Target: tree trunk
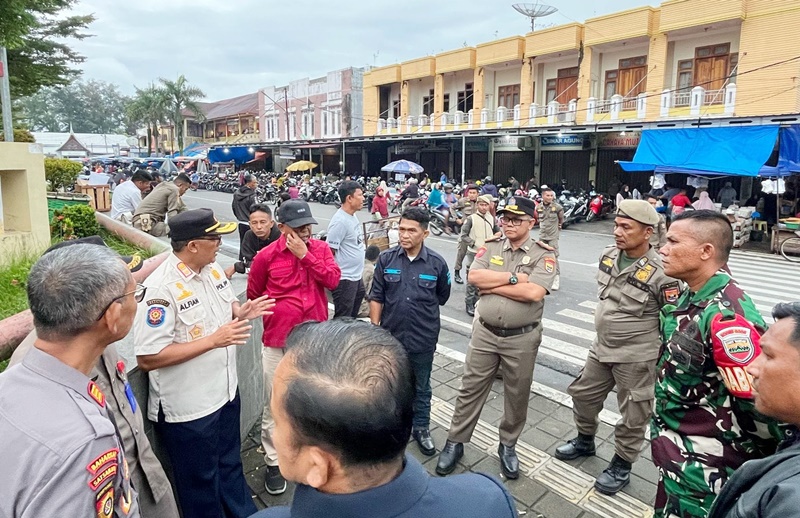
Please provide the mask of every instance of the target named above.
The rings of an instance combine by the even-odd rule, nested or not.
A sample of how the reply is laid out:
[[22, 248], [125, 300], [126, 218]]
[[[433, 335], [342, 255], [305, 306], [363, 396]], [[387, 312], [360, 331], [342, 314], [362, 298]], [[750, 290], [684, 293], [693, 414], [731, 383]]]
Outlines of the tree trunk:
[[0, 321], [0, 360], [4, 360], [10, 358], [16, 348], [33, 329], [33, 318], [29, 309]]
[[152, 154], [152, 131], [151, 126], [148, 122], [147, 127], [147, 133], [146, 137], [147, 149], [147, 155], [149, 158]]

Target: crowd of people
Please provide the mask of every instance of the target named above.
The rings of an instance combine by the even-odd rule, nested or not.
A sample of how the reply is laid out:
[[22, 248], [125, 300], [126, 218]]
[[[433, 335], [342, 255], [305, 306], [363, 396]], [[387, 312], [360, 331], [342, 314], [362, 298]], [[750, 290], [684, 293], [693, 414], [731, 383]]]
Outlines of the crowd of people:
[[[497, 449], [501, 474], [509, 480], [520, 477], [516, 445], [527, 421], [536, 357], [542, 338], [545, 300], [559, 285], [559, 239], [564, 216], [552, 190], [543, 187], [541, 204], [525, 196], [511, 196], [498, 206], [489, 183], [467, 186], [463, 197], [451, 196], [446, 182], [430, 208], [457, 209], [462, 215], [453, 276], [446, 260], [426, 244], [432, 211], [408, 202], [398, 218], [398, 245], [383, 251], [366, 243], [356, 214], [364, 205], [364, 185], [347, 179], [337, 186], [341, 204], [327, 229], [327, 242], [314, 237], [315, 218], [307, 201], [289, 197], [275, 211], [255, 198], [255, 178], [246, 176], [231, 203], [237, 222], [221, 223], [210, 209], [186, 210], [180, 199], [192, 182], [180, 173], [174, 181], [160, 183], [133, 209], [114, 213], [155, 236], [168, 231], [172, 251], [145, 261], [116, 255], [95, 236], [50, 247], [31, 270], [27, 288], [35, 330], [17, 349], [7, 372], [0, 375], [0, 516], [180, 516], [184, 517], [383, 516], [517, 517], [515, 501], [501, 481], [483, 473], [449, 476], [459, 465], [497, 374], [501, 373], [505, 396]], [[680, 190], [671, 198], [671, 226], [657, 210], [660, 197], [621, 199], [615, 216], [614, 241], [598, 258], [596, 336], [582, 372], [569, 387], [577, 435], [556, 449], [555, 457], [568, 462], [595, 454], [598, 414], [614, 388], [622, 417], [614, 428], [614, 456], [594, 484], [597, 491], [613, 495], [624, 488], [650, 434], [653, 461], [660, 473], [654, 515], [682, 517], [795, 515], [799, 460], [796, 429], [800, 416], [800, 303], [777, 305], [770, 329], [726, 267], [734, 236], [727, 218], [713, 210], [674, 211]], [[261, 427], [266, 492], [278, 496], [297, 483], [292, 505], [257, 511], [242, 469], [237, 349], [251, 338], [253, 319], [262, 319], [262, 371], [265, 399]], [[437, 445], [430, 431], [431, 375], [440, 326], [440, 308], [452, 297], [451, 281], [467, 284], [465, 307], [473, 320], [462, 380], [445, 444]], [[137, 365], [149, 378], [146, 405], [137, 402], [115, 345], [132, 332]], [[215, 260], [223, 235], [240, 232], [240, 261], [226, 270]], [[169, 465], [171, 484], [144, 431], [144, 417], [152, 423]], [[135, 200], [150, 184], [145, 172], [131, 180], [121, 199]], [[246, 301], [240, 304], [229, 279], [236, 273], [247, 276]], [[427, 456], [439, 455], [432, 480], [408, 448]]]

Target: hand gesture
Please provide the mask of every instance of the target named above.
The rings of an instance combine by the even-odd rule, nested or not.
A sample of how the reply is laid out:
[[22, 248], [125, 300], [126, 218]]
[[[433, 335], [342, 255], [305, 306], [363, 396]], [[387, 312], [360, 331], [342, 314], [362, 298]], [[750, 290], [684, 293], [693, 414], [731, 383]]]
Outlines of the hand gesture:
[[287, 247], [298, 259], [302, 259], [308, 252], [308, 248], [301, 238], [293, 231], [286, 234], [286, 239]]
[[250, 320], [267, 315], [271, 315], [276, 303], [274, 299], [269, 298], [269, 295], [265, 295], [253, 300], [248, 300], [239, 307], [239, 319], [244, 320]]
[[252, 327], [247, 320], [240, 320], [236, 318], [230, 322], [222, 326], [215, 331], [212, 336], [214, 343], [217, 347], [226, 347], [232, 345], [241, 345], [245, 344], [250, 336], [250, 331]]

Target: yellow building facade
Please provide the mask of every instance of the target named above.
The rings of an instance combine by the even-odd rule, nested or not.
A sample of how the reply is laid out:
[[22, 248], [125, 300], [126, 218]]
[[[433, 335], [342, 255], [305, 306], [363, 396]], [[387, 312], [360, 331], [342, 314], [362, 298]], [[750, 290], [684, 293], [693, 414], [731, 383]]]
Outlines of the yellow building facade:
[[800, 40], [793, 33], [800, 24], [800, 2], [793, 0], [669, 0], [656, 7], [643, 7], [464, 48], [375, 69], [364, 74], [364, 135], [420, 134], [474, 129], [591, 126], [601, 129], [608, 124], [681, 121], [720, 118], [767, 117], [800, 113], [800, 58]]

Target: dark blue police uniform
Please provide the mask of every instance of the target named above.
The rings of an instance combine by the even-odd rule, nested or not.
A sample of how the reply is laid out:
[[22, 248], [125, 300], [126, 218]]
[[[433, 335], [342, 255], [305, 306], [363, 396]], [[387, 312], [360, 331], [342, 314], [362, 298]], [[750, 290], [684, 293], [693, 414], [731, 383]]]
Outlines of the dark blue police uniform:
[[411, 261], [402, 247], [398, 246], [382, 252], [376, 264], [369, 300], [382, 303], [381, 327], [387, 330], [402, 344], [409, 354], [409, 358], [416, 380], [416, 392], [413, 423], [414, 429], [429, 429], [431, 392], [430, 379], [433, 358], [440, 329], [440, 319], [439, 306], [445, 304], [449, 298], [451, 289], [450, 276], [447, 264], [443, 257], [423, 244], [417, 257]]
[[297, 485], [291, 507], [272, 507], [254, 514], [250, 518], [316, 518], [323, 515], [327, 518], [421, 518], [426, 517], [449, 518], [517, 518], [517, 513], [513, 499], [501, 483], [489, 475], [470, 473], [444, 478], [431, 478], [415, 458], [407, 454], [403, 471], [396, 479], [382, 486], [351, 494], [326, 494], [302, 483]]

